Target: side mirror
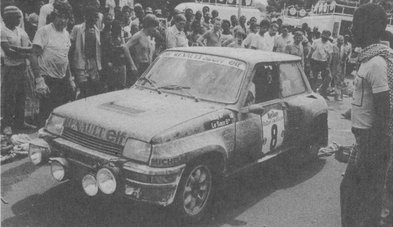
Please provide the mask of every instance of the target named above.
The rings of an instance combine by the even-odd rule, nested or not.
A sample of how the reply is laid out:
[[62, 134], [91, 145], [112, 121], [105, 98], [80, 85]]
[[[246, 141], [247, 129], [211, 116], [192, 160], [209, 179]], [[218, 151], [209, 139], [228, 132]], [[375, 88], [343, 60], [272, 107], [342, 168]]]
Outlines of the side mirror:
[[244, 107], [240, 109], [240, 113], [244, 113], [243, 114], [247, 113], [251, 113], [261, 115], [265, 112], [265, 110], [262, 106], [256, 105], [252, 105], [250, 106]]

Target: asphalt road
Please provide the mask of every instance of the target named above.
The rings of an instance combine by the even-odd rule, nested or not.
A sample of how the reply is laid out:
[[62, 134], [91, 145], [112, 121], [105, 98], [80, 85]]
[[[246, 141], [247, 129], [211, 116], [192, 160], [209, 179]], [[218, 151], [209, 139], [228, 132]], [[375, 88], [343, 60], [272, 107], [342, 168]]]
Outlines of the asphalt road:
[[[340, 226], [339, 186], [345, 169], [345, 164], [339, 162], [331, 156], [317, 160], [297, 168], [288, 168], [277, 159], [268, 164], [243, 173], [236, 177], [229, 179], [215, 200], [210, 218], [195, 226], [231, 226], [284, 227], [331, 227]], [[104, 197], [88, 198], [81, 190], [77, 190], [70, 182], [57, 183], [51, 178], [48, 166], [36, 167], [25, 158], [1, 166], [1, 195], [9, 204], [1, 203], [1, 226], [148, 226], [184, 226], [170, 210], [155, 206], [140, 204], [131, 201]], [[343, 119], [340, 114], [349, 107], [349, 99], [339, 103], [329, 102], [329, 132], [330, 142], [334, 141], [342, 145], [351, 145], [354, 140], [350, 131], [350, 121]]]

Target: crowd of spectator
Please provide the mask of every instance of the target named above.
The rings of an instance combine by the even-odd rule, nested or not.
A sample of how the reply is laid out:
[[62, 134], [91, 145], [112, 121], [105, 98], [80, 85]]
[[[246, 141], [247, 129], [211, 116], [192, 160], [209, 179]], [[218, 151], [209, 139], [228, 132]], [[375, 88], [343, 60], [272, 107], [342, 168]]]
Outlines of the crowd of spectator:
[[[229, 20], [221, 19], [219, 12], [206, 6], [195, 12], [190, 8], [182, 12], [174, 10], [168, 17], [163, 17], [161, 9], [143, 8], [141, 4], [132, 4], [127, 1], [108, 1], [104, 6], [97, 0], [85, 0], [72, 7], [67, 0], [51, 0], [46, 4], [42, 1], [36, 1], [31, 13], [22, 12], [16, 5], [5, 6], [2, 12], [3, 23], [1, 32], [2, 64], [4, 71], [2, 87], [2, 127], [11, 126], [22, 129], [26, 126], [24, 118], [26, 93], [32, 94], [39, 99], [39, 109], [38, 126], [43, 126], [51, 111], [56, 107], [70, 101], [124, 88], [133, 84], [163, 50], [175, 47], [200, 46], [209, 46], [239, 48], [247, 48], [265, 51], [283, 52], [301, 57], [304, 69], [310, 80], [313, 89], [317, 89], [316, 79], [321, 75], [323, 82], [318, 91], [326, 98], [330, 87], [336, 87], [337, 93], [345, 75], [347, 63], [352, 49], [348, 37], [338, 36], [333, 40], [329, 31], [319, 32], [317, 28], [311, 30], [305, 23], [302, 27], [296, 28], [283, 24], [281, 19], [265, 19], [258, 23], [256, 17], [248, 18], [244, 15], [239, 18], [234, 14]], [[30, 83], [32, 92], [26, 92], [25, 83]], [[30, 75], [30, 80], [26, 73]]]

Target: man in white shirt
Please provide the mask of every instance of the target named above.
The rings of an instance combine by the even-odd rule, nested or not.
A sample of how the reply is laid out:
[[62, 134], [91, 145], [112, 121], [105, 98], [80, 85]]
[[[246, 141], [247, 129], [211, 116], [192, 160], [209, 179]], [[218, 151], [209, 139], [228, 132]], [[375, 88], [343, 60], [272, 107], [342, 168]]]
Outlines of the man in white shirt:
[[[365, 4], [356, 9], [353, 18], [352, 32], [355, 45], [362, 48], [358, 61], [360, 65], [354, 81], [355, 85], [353, 96], [351, 117], [352, 123], [352, 129], [356, 142], [350, 155], [346, 171], [340, 187], [341, 207], [341, 218], [343, 227], [393, 226], [393, 212], [393, 192], [392, 179], [392, 175], [386, 174], [389, 158], [392, 153], [391, 142], [393, 131], [393, 121], [392, 117], [393, 103], [393, 50], [379, 42], [387, 26], [387, 15], [381, 6], [374, 4]], [[387, 196], [384, 202], [383, 196], [384, 190]]]
[[329, 41], [331, 34], [331, 32], [327, 30], [324, 30], [321, 35], [321, 38], [314, 40], [311, 49], [309, 56], [311, 56], [311, 60], [312, 74], [313, 78], [310, 82], [313, 89], [315, 89], [315, 84], [320, 72], [323, 81], [321, 86], [319, 92], [323, 97], [327, 99], [327, 89], [331, 81], [330, 71], [329, 67], [331, 64], [333, 49], [333, 44]]
[[30, 41], [25, 31], [18, 26], [21, 20], [20, 11], [16, 6], [8, 6], [3, 9], [2, 15], [4, 22], [1, 27], [1, 47], [4, 52], [4, 71], [4, 75], [2, 75], [2, 94], [4, 94], [4, 101], [2, 104], [2, 108], [3, 118], [1, 126], [4, 128], [10, 126], [21, 129], [24, 127], [25, 98], [26, 98], [25, 86], [26, 80], [26, 61], [27, 53], [30, 49]]
[[36, 81], [37, 93], [41, 94], [40, 107], [40, 126], [44, 125], [46, 120], [49, 116], [53, 109], [69, 101], [71, 90], [75, 90], [75, 84], [72, 77], [69, 72], [69, 66], [68, 55], [71, 43], [69, 34], [66, 29], [69, 20], [72, 16], [72, 8], [68, 3], [60, 2], [53, 4], [54, 8], [52, 13], [54, 18], [53, 22], [38, 29], [33, 41], [33, 54], [31, 60], [31, 64]]
[[180, 14], [179, 14], [175, 16], [174, 21], [175, 19], [175, 24], [168, 29], [166, 33], [166, 46], [169, 50], [169, 48], [180, 47], [187, 47], [188, 45], [188, 40], [184, 32], [184, 28], [186, 24], [186, 19], [184, 15]]
[[268, 51], [268, 48], [266, 42], [265, 36], [270, 26], [270, 22], [267, 20], [262, 20], [260, 23], [260, 29], [258, 34], [253, 36], [251, 41], [250, 48], [252, 49]]

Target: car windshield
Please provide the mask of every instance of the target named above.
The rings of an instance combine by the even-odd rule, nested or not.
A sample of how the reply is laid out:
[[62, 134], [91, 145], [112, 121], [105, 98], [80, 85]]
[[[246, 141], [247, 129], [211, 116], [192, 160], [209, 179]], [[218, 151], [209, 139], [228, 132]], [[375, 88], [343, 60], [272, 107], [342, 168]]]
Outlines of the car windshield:
[[246, 67], [245, 63], [241, 61], [233, 59], [209, 55], [183, 52], [168, 51], [162, 54], [147, 74], [145, 75], [146, 79], [140, 79], [136, 84], [150, 87], [159, 91], [166, 91], [195, 98], [197, 100], [201, 99], [206, 100], [224, 103], [235, 103]]

